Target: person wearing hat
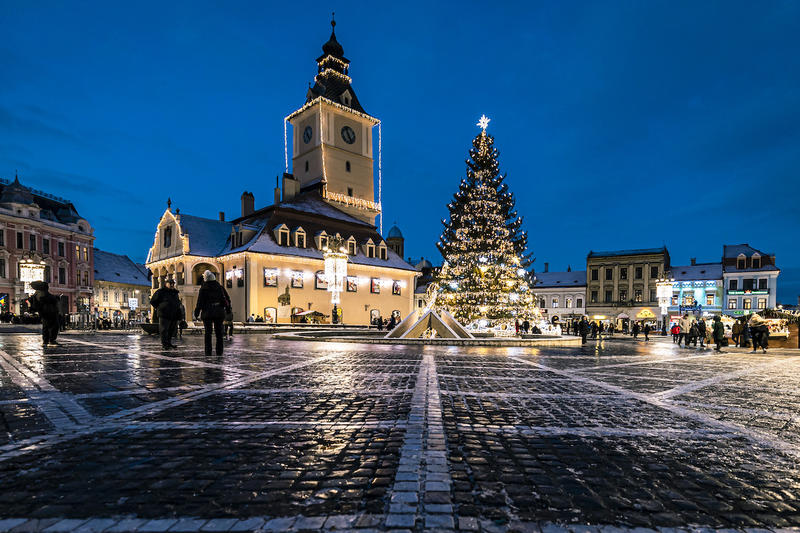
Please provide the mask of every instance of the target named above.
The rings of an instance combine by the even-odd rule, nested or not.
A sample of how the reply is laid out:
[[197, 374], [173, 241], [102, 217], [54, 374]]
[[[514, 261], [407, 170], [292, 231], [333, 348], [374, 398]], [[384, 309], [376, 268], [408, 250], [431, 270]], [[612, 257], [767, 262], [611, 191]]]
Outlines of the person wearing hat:
[[159, 330], [162, 346], [164, 349], [177, 348], [171, 341], [177, 326], [178, 320], [180, 320], [181, 304], [179, 292], [175, 287], [175, 280], [171, 278], [166, 281], [166, 286], [159, 289], [154, 293], [151, 299], [151, 305], [158, 312]]
[[58, 298], [49, 292], [49, 283], [42, 281], [36, 281], [31, 283], [31, 287], [36, 291], [30, 299], [31, 305], [31, 310], [38, 313], [42, 322], [42, 330], [43, 346], [59, 346], [56, 340], [59, 330], [59, 319]]
[[212, 345], [212, 328], [216, 338], [216, 355], [220, 357], [223, 353], [223, 324], [227, 312], [231, 311], [231, 302], [228, 293], [216, 279], [215, 274], [207, 269], [203, 275], [203, 282], [198, 294], [198, 298], [194, 314], [196, 320], [199, 316], [203, 321], [205, 337], [205, 355], [210, 357]]

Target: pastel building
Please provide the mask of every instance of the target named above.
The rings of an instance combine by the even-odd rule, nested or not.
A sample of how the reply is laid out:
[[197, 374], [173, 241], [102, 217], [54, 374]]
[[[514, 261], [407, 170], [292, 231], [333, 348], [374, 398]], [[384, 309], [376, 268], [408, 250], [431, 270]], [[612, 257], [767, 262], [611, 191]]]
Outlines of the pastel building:
[[536, 295], [538, 306], [544, 317], [551, 321], [557, 317], [560, 322], [579, 318], [585, 315], [586, 289], [586, 271], [576, 271], [550, 272], [546, 262], [545, 271], [534, 273], [534, 291]]
[[686, 266], [672, 266], [666, 277], [673, 279], [671, 300], [668, 309], [670, 323], [676, 322], [682, 316], [687, 313], [694, 316], [709, 317], [722, 311], [724, 298], [721, 263], [697, 263], [693, 259], [691, 264]]
[[774, 254], [763, 252], [752, 247], [748, 244], [723, 246], [722, 274], [724, 289], [724, 313], [733, 316], [740, 316], [763, 310], [767, 308], [774, 309], [777, 304], [776, 298], [778, 278], [781, 270], [776, 266]]

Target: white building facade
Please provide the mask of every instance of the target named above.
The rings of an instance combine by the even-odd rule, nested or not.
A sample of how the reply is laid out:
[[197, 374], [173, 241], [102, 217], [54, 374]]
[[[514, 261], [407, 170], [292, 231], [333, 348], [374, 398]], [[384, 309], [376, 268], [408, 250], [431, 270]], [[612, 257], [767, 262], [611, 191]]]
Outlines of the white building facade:
[[538, 305], [544, 317], [551, 322], [557, 317], [558, 321], [562, 323], [566, 321], [579, 318], [585, 315], [586, 293], [586, 271], [545, 272], [534, 274], [535, 283], [534, 288]]
[[741, 316], [767, 309], [774, 309], [777, 304], [777, 285], [780, 272], [775, 263], [775, 255], [762, 252], [752, 247], [748, 243], [738, 245], [724, 245], [723, 250], [723, 279], [724, 293], [723, 312], [728, 315], [735, 316]]

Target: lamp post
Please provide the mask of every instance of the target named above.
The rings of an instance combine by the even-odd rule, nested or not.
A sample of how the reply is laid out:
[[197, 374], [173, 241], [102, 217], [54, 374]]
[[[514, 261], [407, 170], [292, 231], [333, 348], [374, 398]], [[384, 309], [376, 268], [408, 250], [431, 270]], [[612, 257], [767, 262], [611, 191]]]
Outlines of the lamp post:
[[[340, 294], [344, 289], [347, 273], [347, 252], [342, 239], [338, 239], [334, 237], [329, 240], [328, 246], [325, 247], [323, 255], [325, 276], [328, 288], [327, 289], [331, 294], [331, 301], [335, 309], [337, 304], [341, 304]], [[338, 318], [331, 317], [338, 322]]]
[[662, 330], [663, 334], [666, 334], [667, 319], [666, 319], [669, 305], [672, 294], [672, 290], [674, 279], [670, 278], [658, 278], [656, 281], [658, 299], [662, 317]]

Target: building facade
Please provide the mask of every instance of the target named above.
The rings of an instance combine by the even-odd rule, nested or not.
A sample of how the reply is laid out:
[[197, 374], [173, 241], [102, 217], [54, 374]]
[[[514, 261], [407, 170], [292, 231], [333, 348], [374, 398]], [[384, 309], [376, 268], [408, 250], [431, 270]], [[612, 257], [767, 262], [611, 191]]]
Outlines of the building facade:
[[104, 251], [94, 248], [94, 312], [97, 317], [106, 319], [123, 318], [127, 320], [142, 320], [150, 315], [150, 283], [146, 267], [135, 263], [127, 256]]
[[562, 323], [570, 320], [582, 318], [586, 312], [586, 287], [587, 277], [585, 271], [578, 271], [550, 272], [546, 266], [544, 272], [534, 274], [534, 289], [539, 307], [544, 317], [552, 322], [557, 321]]
[[708, 318], [723, 311], [724, 297], [721, 263], [697, 263], [694, 259], [688, 266], [672, 266], [666, 277], [672, 281], [672, 295], [668, 306], [669, 324], [675, 323], [686, 313], [695, 316]]
[[318, 73], [302, 107], [286, 118], [292, 126], [292, 173], [285, 173], [271, 205], [256, 209], [253, 193], [243, 193], [241, 216], [228, 222], [221, 212], [218, 220], [184, 214], [168, 205], [157, 226], [155, 239], [148, 255], [147, 266], [152, 272], [152, 291], [164, 285], [167, 279], [175, 278], [188, 312], [193, 310], [204, 270], [213, 271], [232, 297], [234, 320], [242, 321], [254, 314], [270, 322], [297, 322], [307, 311], [317, 311], [332, 318], [332, 294], [328, 289], [324, 257], [330, 243], [340, 242], [347, 256], [347, 276], [338, 304], [344, 323], [367, 324], [377, 316], [406, 315], [413, 311], [416, 269], [395, 252], [397, 234], [392, 235], [394, 246], [390, 247], [373, 225], [381, 207], [374, 197], [373, 152], [372, 128], [380, 122], [366, 113], [356, 97], [348, 74], [349, 64], [333, 32], [317, 61]]
[[611, 323], [620, 328], [624, 327], [631, 321], [649, 322], [656, 325], [660, 320], [660, 313], [657, 291], [656, 281], [664, 277], [670, 266], [670, 258], [666, 247], [659, 248], [597, 252], [591, 251], [587, 257], [586, 282], [587, 299], [586, 312], [590, 320], [597, 320]]
[[776, 296], [778, 279], [780, 272], [776, 265], [774, 254], [765, 253], [754, 248], [747, 244], [723, 245], [722, 270], [722, 280], [724, 288], [723, 312], [728, 315], [735, 316], [740, 316], [763, 310], [767, 308], [775, 309], [777, 304]]
[[93, 234], [92, 226], [77, 213], [74, 205], [70, 201], [25, 186], [15, 177], [14, 181], [0, 180], [0, 308], [3, 312], [24, 313], [29, 309], [26, 285], [33, 279], [42, 279], [50, 284], [50, 291], [60, 298], [60, 310], [63, 314], [90, 310], [94, 279]]

